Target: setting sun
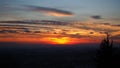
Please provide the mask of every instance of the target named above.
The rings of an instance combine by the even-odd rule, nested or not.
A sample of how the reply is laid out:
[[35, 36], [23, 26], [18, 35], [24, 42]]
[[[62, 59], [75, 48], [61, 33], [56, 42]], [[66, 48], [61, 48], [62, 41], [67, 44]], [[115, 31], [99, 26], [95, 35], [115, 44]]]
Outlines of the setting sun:
[[61, 37], [63, 38], [51, 38], [51, 41], [56, 44], [68, 44], [69, 40], [69, 38], [65, 37]]

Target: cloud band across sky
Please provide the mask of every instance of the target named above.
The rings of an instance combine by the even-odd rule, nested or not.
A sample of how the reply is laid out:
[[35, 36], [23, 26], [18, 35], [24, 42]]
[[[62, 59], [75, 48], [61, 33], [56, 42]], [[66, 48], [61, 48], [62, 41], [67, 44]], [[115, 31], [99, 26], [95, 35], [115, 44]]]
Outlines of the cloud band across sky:
[[[114, 41], [119, 43], [120, 41], [120, 27], [118, 25], [114, 25], [107, 23], [109, 24], [105, 23], [87, 23], [83, 22], [85, 23], [79, 22], [64, 22], [58, 21], [42, 20], [37, 21], [31, 20], [33, 21], [0, 21], [0, 42], [31, 42], [42, 43], [46, 41], [50, 41], [54, 42], [52, 41], [65, 40], [66, 42], [66, 38], [69, 42], [75, 43], [73, 42], [78, 43], [97, 43], [101, 41], [101, 39], [102, 39], [106, 36], [106, 32], [109, 32], [111, 37]], [[97, 42], [96, 40], [97, 38]]]

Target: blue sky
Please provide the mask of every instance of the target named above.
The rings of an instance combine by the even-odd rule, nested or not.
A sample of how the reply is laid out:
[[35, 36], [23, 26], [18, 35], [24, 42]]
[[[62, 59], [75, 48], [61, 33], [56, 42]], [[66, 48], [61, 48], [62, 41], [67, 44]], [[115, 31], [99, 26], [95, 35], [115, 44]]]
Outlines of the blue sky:
[[[3, 17], [0, 17], [0, 20], [10, 20], [8, 19], [12, 20], [13, 19], [14, 21], [14, 18], [18, 19], [22, 18], [20, 19], [42, 19], [55, 20], [72, 21], [84, 21], [91, 20], [91, 18], [89, 17], [97, 15], [103, 17], [101, 18], [105, 18], [100, 21], [104, 22], [103, 21], [107, 22], [110, 21], [110, 23], [119, 23], [120, 19], [120, 13], [119, 15], [120, 10], [119, 6], [120, 0], [0, 0], [0, 7], [1, 5], [0, 15]], [[16, 6], [19, 8], [25, 6], [23, 5], [28, 5], [32, 6], [43, 7], [52, 8], [68, 11], [74, 13], [74, 16], [67, 17], [63, 17], [47, 16], [44, 15], [40, 12], [31, 12], [20, 10], [16, 10], [10, 9], [10, 6], [15, 7]], [[8, 6], [9, 6], [9, 8], [7, 7], [7, 8], [3, 6]]]

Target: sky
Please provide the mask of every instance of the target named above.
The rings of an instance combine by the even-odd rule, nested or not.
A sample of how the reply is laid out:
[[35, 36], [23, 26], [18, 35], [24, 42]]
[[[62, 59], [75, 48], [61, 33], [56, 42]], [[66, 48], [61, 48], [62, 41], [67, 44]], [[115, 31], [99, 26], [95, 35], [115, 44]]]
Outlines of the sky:
[[106, 35], [106, 33], [109, 33], [111, 38], [112, 39], [116, 42], [120, 42], [120, 10], [119, 6], [120, 0], [0, 0], [0, 42], [28, 42], [39, 43], [58, 44], [69, 44], [88, 43], [97, 43], [101, 41]]

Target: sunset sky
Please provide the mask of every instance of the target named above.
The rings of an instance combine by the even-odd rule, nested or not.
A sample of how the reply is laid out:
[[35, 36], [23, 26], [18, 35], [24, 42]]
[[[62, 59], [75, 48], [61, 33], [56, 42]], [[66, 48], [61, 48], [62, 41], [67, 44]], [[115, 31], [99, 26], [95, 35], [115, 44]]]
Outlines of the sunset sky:
[[59, 44], [71, 44], [90, 43], [99, 43], [106, 35], [106, 33], [109, 33], [111, 38], [112, 39], [116, 42], [120, 42], [120, 0], [0, 0], [0, 42], [18, 42], [23, 43], [21, 42], [28, 43], [32, 43]]

